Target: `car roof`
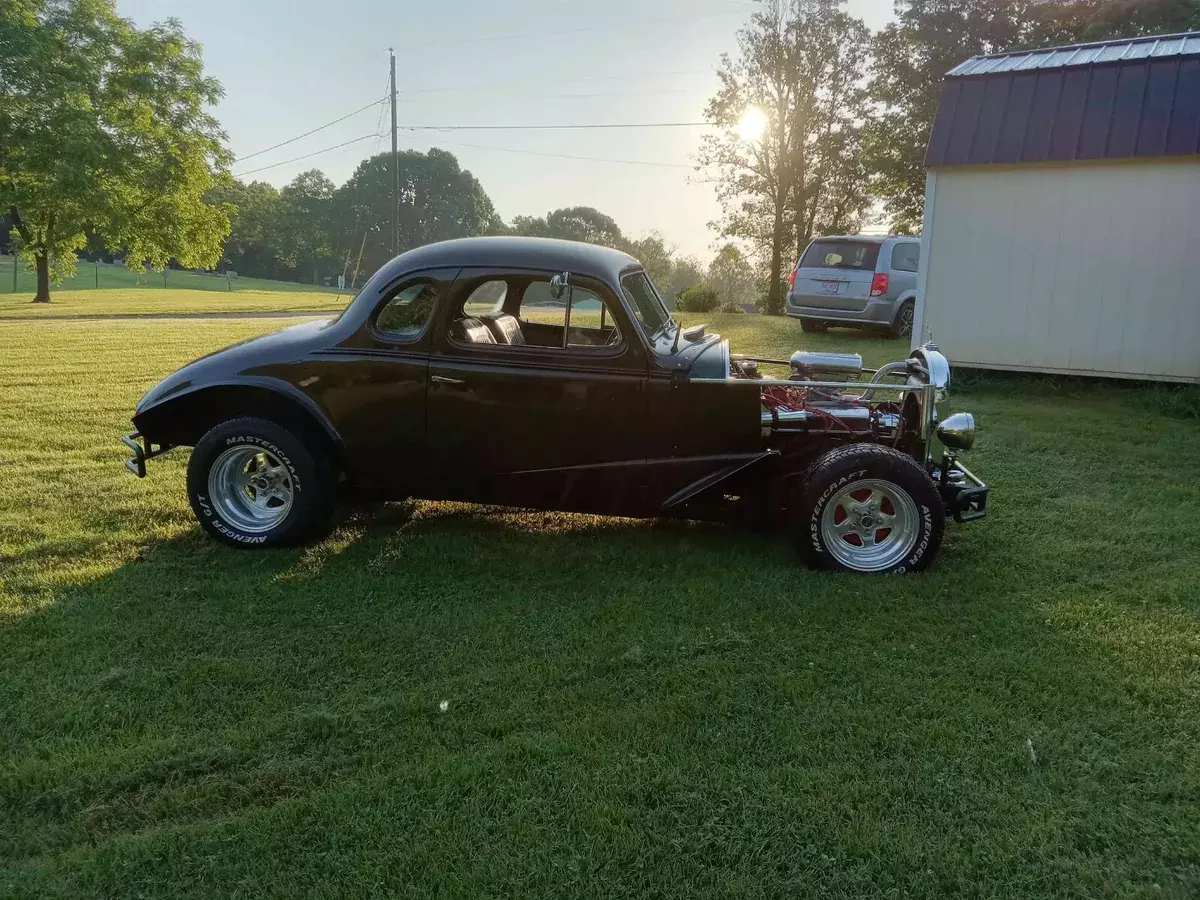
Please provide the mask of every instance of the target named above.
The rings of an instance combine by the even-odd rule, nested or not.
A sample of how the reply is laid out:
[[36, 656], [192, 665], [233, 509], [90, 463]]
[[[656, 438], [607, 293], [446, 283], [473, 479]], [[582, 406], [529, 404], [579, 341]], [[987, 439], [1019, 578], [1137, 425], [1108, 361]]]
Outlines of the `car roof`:
[[821, 241], [852, 241], [881, 244], [886, 241], [897, 239], [904, 239], [916, 241], [920, 240], [919, 236], [909, 235], [873, 235], [857, 234], [855, 235], [824, 235], [812, 238], [812, 242]]
[[511, 236], [493, 236], [456, 239], [430, 244], [404, 252], [386, 264], [381, 271], [386, 281], [409, 272], [424, 269], [459, 266], [466, 267], [527, 268], [551, 271], [564, 271], [616, 281], [623, 269], [640, 265], [637, 259], [619, 250], [589, 243], [543, 238]]

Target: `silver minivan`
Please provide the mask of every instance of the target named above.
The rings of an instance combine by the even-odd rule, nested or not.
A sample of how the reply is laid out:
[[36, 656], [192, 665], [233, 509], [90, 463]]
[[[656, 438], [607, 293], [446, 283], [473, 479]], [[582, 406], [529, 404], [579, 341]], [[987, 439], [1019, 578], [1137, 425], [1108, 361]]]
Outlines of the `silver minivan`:
[[883, 327], [894, 337], [910, 337], [912, 333], [920, 254], [920, 239], [912, 236], [848, 235], [819, 237], [809, 244], [790, 276], [786, 305], [787, 315], [800, 318], [805, 332], [824, 332], [831, 325]]

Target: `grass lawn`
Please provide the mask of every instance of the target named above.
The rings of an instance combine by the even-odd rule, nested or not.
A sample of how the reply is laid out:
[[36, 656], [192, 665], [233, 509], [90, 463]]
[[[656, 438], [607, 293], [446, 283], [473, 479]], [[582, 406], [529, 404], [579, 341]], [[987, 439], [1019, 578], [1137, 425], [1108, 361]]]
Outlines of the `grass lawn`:
[[257, 312], [312, 310], [315, 314], [340, 312], [348, 303], [351, 296], [312, 292], [308, 293], [269, 290], [222, 293], [192, 290], [116, 290], [83, 291], [52, 293], [52, 302], [48, 304], [32, 304], [27, 296], [0, 295], [0, 321], [6, 320], [86, 318], [92, 316]]
[[[807, 573], [783, 539], [713, 527], [415, 503], [352, 515], [320, 546], [252, 554], [205, 541], [185, 504], [183, 451], [153, 462], [147, 480], [127, 475], [118, 438], [140, 393], [186, 359], [282, 323], [268, 320], [0, 321], [0, 895], [10, 897], [978, 897], [1194, 897], [1200, 894], [1200, 450], [1196, 421], [1165, 414], [1144, 389], [977, 381], [954, 399], [977, 414], [981, 439], [969, 465], [993, 483], [993, 511], [982, 523], [950, 529], [937, 564], [922, 577], [870, 578]], [[900, 343], [835, 333], [814, 339], [786, 320], [711, 317], [739, 350], [781, 354], [800, 346], [861, 350], [872, 363], [903, 353]]]
[[[252, 291], [286, 291], [306, 293], [337, 294], [336, 287], [245, 277], [226, 279], [225, 275], [199, 274], [191, 271], [169, 270], [165, 279], [162, 271], [131, 270], [122, 264], [95, 263], [79, 260], [75, 275], [51, 286], [52, 301], [60, 294], [84, 290], [197, 290], [233, 293]], [[0, 254], [0, 297], [6, 295], [31, 300], [36, 291], [36, 272], [24, 261], [19, 262], [16, 291], [13, 290], [13, 257]]]

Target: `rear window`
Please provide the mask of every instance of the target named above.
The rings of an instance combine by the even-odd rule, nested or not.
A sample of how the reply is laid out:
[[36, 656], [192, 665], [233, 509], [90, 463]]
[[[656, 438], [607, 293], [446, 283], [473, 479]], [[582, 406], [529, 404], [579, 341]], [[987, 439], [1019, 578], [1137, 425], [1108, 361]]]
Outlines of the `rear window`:
[[800, 264], [800, 268], [829, 268], [875, 270], [880, 245], [876, 243], [849, 241], [822, 241], [818, 240], [809, 245], [803, 256]]

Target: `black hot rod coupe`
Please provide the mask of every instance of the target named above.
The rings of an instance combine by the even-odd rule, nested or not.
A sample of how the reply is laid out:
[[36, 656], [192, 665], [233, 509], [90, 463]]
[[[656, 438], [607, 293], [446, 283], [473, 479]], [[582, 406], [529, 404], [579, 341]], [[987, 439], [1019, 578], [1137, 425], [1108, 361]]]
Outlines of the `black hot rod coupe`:
[[939, 419], [936, 404], [945, 404], [950, 375], [947, 359], [930, 343], [873, 372], [854, 354], [798, 352], [786, 360], [731, 355], [727, 340], [677, 322], [637, 259], [616, 250], [570, 242], [525, 238], [470, 238], [412, 249], [382, 266], [337, 318], [301, 324], [226, 348], [183, 367], [151, 389], [137, 405], [127, 467], [144, 478], [147, 460], [179, 445], [193, 446], [186, 487], [200, 525], [218, 540], [241, 546], [289, 546], [320, 535], [341, 496], [442, 499], [613, 515], [778, 523], [790, 531], [801, 555], [810, 565], [862, 572], [903, 572], [923, 569], [937, 553], [947, 513], [960, 522], [983, 516], [988, 489], [956, 459], [973, 442], [974, 420], [965, 412]]

